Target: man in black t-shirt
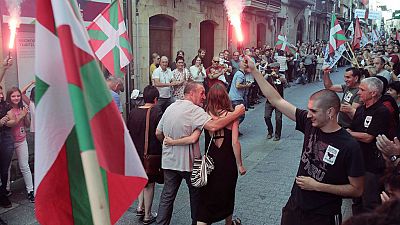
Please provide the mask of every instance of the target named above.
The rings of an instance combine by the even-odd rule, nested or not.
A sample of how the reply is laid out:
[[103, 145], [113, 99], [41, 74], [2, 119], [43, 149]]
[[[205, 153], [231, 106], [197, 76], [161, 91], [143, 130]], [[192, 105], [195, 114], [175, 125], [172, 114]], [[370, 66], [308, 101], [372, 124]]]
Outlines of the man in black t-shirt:
[[359, 160], [362, 156], [361, 150], [357, 141], [348, 134], [344, 129], [340, 127], [337, 121], [337, 115], [340, 110], [340, 100], [336, 93], [330, 90], [324, 89], [313, 94], [310, 98], [308, 104], [308, 111], [299, 109], [282, 98], [278, 92], [264, 79], [259, 71], [255, 69], [255, 64], [247, 57], [249, 63], [248, 67], [259, 84], [262, 92], [274, 106], [289, 118], [296, 122], [296, 129], [304, 133], [304, 139], [300, 163], [293, 187], [288, 201], [282, 212], [281, 225], [332, 225], [341, 223], [341, 206], [343, 197], [360, 197], [363, 191], [364, 173], [364, 166], [362, 160]]
[[375, 77], [370, 77], [362, 80], [359, 86], [359, 90], [358, 94], [361, 100], [365, 103], [357, 109], [353, 118], [350, 128], [348, 131], [359, 143], [363, 153], [364, 163], [366, 166], [365, 183], [364, 192], [361, 199], [355, 200], [353, 207], [353, 215], [367, 211], [371, 211], [381, 203], [380, 194], [383, 190], [383, 186], [379, 183], [384, 171], [385, 165], [383, 157], [376, 145], [376, 137], [381, 134], [388, 135], [390, 114], [387, 108], [382, 104], [381, 95], [383, 89], [383, 85], [382, 81]]

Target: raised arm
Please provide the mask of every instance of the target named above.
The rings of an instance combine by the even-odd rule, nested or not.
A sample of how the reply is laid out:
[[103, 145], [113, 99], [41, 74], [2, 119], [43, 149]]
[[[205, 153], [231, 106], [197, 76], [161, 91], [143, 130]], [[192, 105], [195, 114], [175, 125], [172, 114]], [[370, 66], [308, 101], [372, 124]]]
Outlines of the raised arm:
[[0, 81], [1, 83], [3, 79], [6, 71], [9, 67], [10, 68], [13, 62], [11, 57], [7, 57], [1, 65], [0, 68]]
[[217, 119], [215, 120], [209, 120], [204, 126], [204, 128], [210, 131], [214, 132], [226, 126], [231, 123], [245, 113], [245, 107], [241, 104], [236, 106], [234, 112], [228, 114], [226, 117]]
[[340, 185], [328, 184], [319, 182], [314, 179], [310, 177], [302, 176], [297, 176], [296, 179], [296, 183], [301, 189], [311, 191], [315, 191], [328, 193], [346, 197], [359, 197], [362, 195], [364, 187], [364, 176], [358, 177], [348, 177], [349, 181], [349, 184]]
[[190, 136], [182, 137], [178, 139], [173, 139], [170, 137], [166, 136], [163, 143], [168, 146], [181, 145], [187, 145], [195, 143], [198, 141], [202, 131], [198, 129], [196, 129]]
[[254, 63], [251, 59], [250, 57], [246, 56], [246, 59], [248, 63], [248, 67], [258, 84], [262, 92], [268, 99], [270, 103], [289, 118], [294, 121], [296, 120], [296, 107], [282, 98], [276, 90], [276, 89], [271, 86], [268, 81], [265, 80], [263, 76], [256, 68]]
[[341, 85], [333, 85], [333, 84], [330, 78], [330, 69], [325, 69], [323, 72], [323, 77], [324, 87], [327, 89], [337, 92], [343, 92]]
[[29, 105], [30, 101], [30, 99], [26, 96], [26, 92], [34, 83], [35, 85], [35, 81], [31, 81], [31, 82], [26, 85], [26, 86], [21, 89], [22, 95], [22, 99], [25, 104]]

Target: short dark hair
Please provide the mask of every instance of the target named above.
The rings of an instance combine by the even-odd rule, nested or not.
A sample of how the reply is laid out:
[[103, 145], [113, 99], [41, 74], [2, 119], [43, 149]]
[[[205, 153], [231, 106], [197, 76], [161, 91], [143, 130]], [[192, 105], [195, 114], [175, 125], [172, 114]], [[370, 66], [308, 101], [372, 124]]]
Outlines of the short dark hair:
[[359, 82], [361, 77], [361, 73], [360, 70], [354, 67], [349, 67], [351, 68], [348, 68], [344, 71], [348, 72], [350, 71], [352, 72], [352, 76], [354, 77], [356, 76], [358, 77], [357, 81]]
[[159, 97], [159, 92], [156, 87], [152, 86], [153, 85], [149, 85], [144, 88], [143, 95], [144, 103], [155, 103], [154, 100], [155, 99]]
[[185, 61], [185, 59], [181, 56], [177, 56], [175, 60], [175, 63], [179, 62], [177, 61], [179, 60], [183, 60], [184, 63]]
[[400, 94], [400, 81], [395, 81], [391, 83], [388, 85], [388, 88], [390, 88], [394, 90], [399, 94]]
[[199, 48], [197, 52], [198, 52], [199, 55], [201, 52], [206, 52], [206, 50], [201, 48]]
[[340, 100], [336, 92], [327, 89], [323, 89], [314, 93], [310, 96], [310, 100], [313, 100], [318, 101], [318, 105], [324, 110], [326, 110], [332, 107], [334, 108], [336, 113], [338, 113], [340, 110]]

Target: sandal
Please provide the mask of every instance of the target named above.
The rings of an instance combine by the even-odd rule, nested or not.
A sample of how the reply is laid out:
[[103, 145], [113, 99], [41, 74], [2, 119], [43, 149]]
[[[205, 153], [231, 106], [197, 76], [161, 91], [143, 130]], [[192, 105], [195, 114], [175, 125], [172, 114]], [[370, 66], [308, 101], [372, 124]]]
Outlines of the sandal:
[[143, 219], [143, 224], [146, 225], [153, 223], [156, 221], [157, 213], [151, 213], [150, 218], [148, 219]]
[[144, 209], [138, 210], [140, 209], [136, 209], [136, 216], [141, 217], [143, 217], [145, 213]]
[[240, 219], [238, 218], [232, 220], [232, 225], [241, 225], [242, 224]]

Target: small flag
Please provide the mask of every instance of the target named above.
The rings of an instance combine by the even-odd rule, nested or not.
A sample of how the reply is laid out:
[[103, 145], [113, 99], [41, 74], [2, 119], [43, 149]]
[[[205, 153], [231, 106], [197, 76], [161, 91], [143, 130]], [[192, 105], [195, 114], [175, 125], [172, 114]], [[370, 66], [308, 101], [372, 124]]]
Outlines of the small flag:
[[335, 15], [334, 14], [332, 15], [330, 32], [329, 45], [329, 54], [332, 55], [334, 54], [336, 49], [337, 49], [347, 41], [345, 40], [347, 40], [341, 27]]
[[[87, 33], [75, 1], [65, 0], [37, 0], [37, 22], [35, 27], [36, 43], [35, 54], [36, 92], [36, 116], [37, 124], [35, 136], [35, 189], [36, 193], [35, 212], [39, 223], [45, 225], [60, 224], [64, 225], [85, 224], [93, 224], [93, 216], [91, 208], [93, 198], [89, 198], [88, 184], [93, 177], [97, 178], [103, 184], [98, 187], [104, 189], [105, 197], [103, 208], [109, 208], [110, 221], [113, 225], [131, 205], [147, 182], [147, 178], [130, 136], [119, 112], [110, 94], [89, 42]], [[87, 158], [93, 164], [98, 176], [88, 176], [86, 166]]]
[[293, 55], [296, 51], [294, 46], [288, 42], [286, 36], [280, 35], [278, 35], [277, 40], [275, 47], [278, 50], [282, 50], [289, 53], [293, 53]]
[[352, 49], [355, 50], [353, 49], [358, 49], [360, 48], [360, 44], [362, 36], [362, 32], [361, 27], [359, 21], [359, 20], [357, 17], [356, 19], [354, 33], [354, 35], [352, 43]]
[[124, 68], [129, 64], [132, 59], [132, 52], [123, 16], [120, 6], [119, 0], [114, 0], [111, 4], [104, 9], [102, 13], [97, 16], [94, 20], [87, 28], [90, 38], [90, 43], [97, 57], [111, 74], [119, 77], [123, 77], [125, 73]]

